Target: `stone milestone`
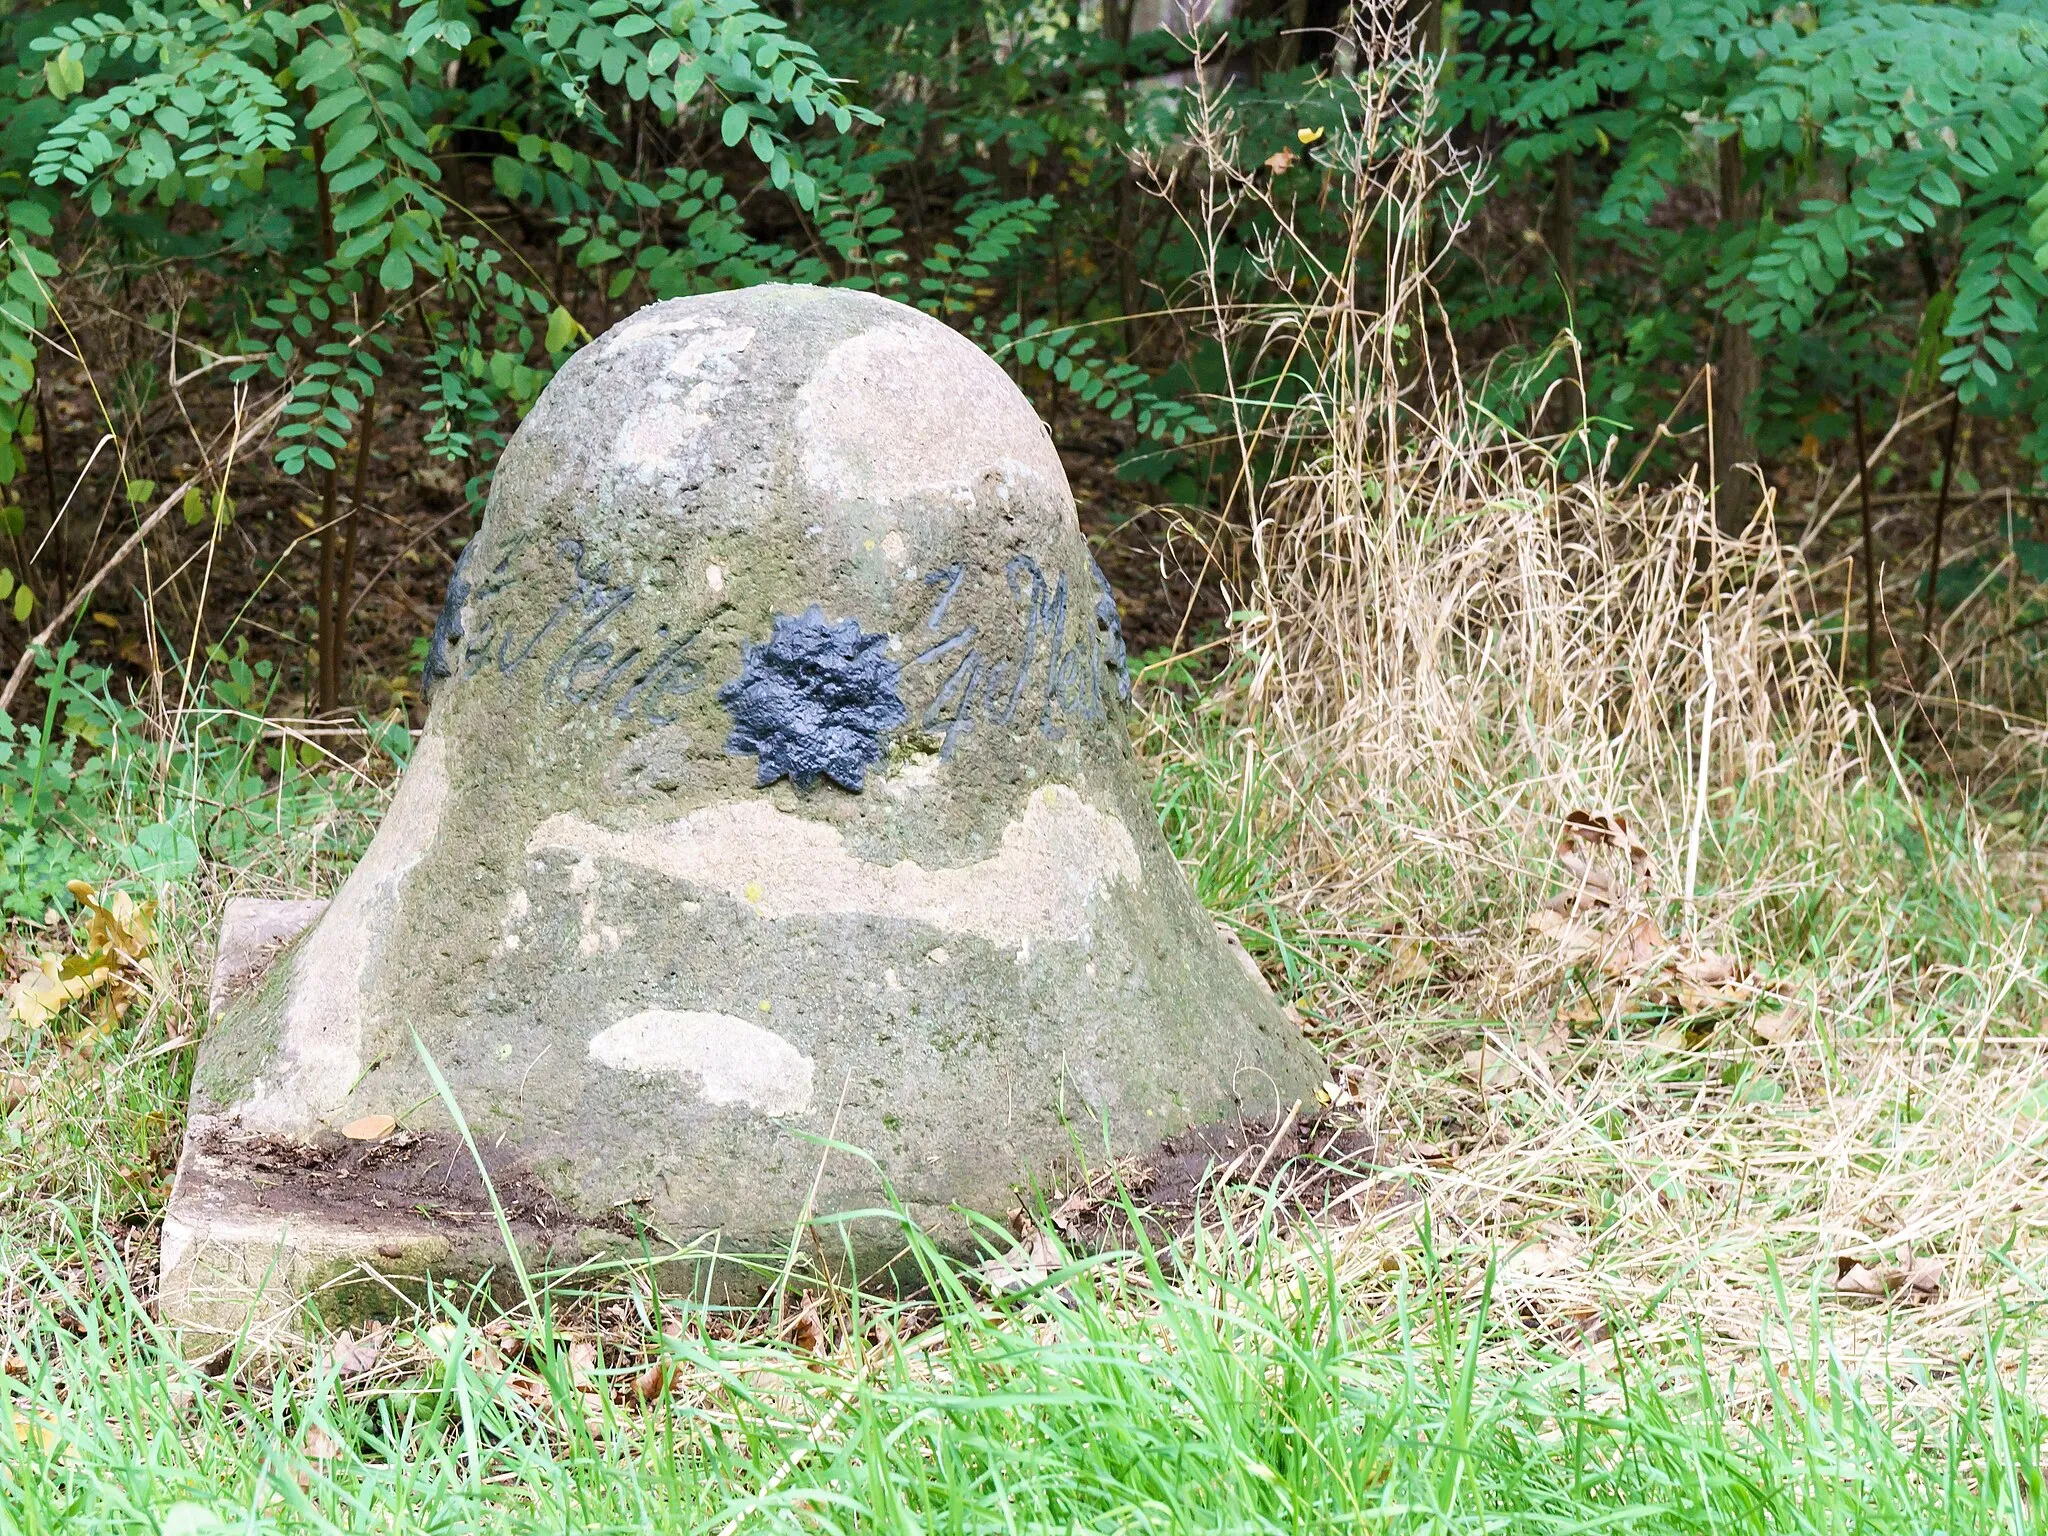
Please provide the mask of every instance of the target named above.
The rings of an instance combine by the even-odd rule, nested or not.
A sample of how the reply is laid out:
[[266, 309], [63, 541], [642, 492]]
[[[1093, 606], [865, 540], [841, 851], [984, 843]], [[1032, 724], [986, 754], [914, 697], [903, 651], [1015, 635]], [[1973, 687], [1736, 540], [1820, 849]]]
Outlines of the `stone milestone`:
[[[819, 1255], [872, 1270], [901, 1250], [898, 1224], [825, 1219], [895, 1203], [944, 1243], [964, 1243], [967, 1211], [1004, 1212], [1018, 1187], [1067, 1157], [1137, 1154], [1177, 1130], [1244, 1110], [1266, 1117], [1314, 1090], [1320, 1059], [1199, 908], [1157, 828], [1126, 734], [1129, 671], [1114, 596], [1086, 546], [1050, 435], [1001, 367], [948, 327], [910, 308], [857, 292], [765, 287], [644, 308], [569, 360], [505, 448], [480, 529], [461, 556], [428, 658], [430, 716], [371, 848], [326, 909], [230, 920], [272, 938], [312, 921], [225, 1009], [200, 1050], [189, 1137], [164, 1235], [164, 1314], [197, 1327], [240, 1327], [258, 1295], [281, 1303], [363, 1269], [388, 1277], [503, 1257], [489, 1199], [425, 1066], [443, 1074], [522, 1239], [570, 1255], [639, 1229], [736, 1252], [780, 1251], [812, 1220]], [[246, 978], [252, 939], [226, 935]]]

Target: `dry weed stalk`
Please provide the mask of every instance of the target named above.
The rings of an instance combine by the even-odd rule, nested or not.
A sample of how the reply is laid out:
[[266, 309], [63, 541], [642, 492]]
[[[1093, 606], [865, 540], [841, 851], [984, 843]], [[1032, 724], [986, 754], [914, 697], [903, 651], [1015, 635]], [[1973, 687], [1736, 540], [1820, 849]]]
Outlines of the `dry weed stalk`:
[[[1768, 510], [1742, 540], [1717, 534], [1710, 494], [1693, 483], [1623, 491], [1606, 468], [1575, 482], [1560, 471], [1567, 438], [1533, 439], [1486, 415], [1468, 392], [1432, 285], [1484, 180], [1483, 166], [1433, 124], [1435, 65], [1388, 25], [1357, 37], [1358, 72], [1340, 81], [1346, 126], [1311, 150], [1325, 171], [1324, 211], [1343, 210], [1347, 236], [1335, 255], [1245, 156], [1228, 99], [1200, 72], [1189, 154], [1155, 176], [1209, 256], [1199, 298], [1225, 359], [1248, 359], [1220, 404], [1244, 466], [1232, 507], [1246, 533], [1236, 685], [1303, 785], [1297, 897], [1304, 905], [1358, 911], [1393, 868], [1425, 856], [1441, 917], [1498, 895], [1502, 870], [1545, 870], [1561, 819], [1573, 809], [1626, 807], [1649, 837], [1667, 874], [1699, 867], [1699, 791], [1776, 777], [1798, 784], [1815, 817], [1861, 761], [1857, 716], [1802, 615], [1806, 568], [1775, 539]], [[1226, 247], [1247, 226], [1269, 231], [1248, 249]], [[1663, 891], [1689, 907], [1692, 890]]]
[[[1230, 499], [1245, 557], [1236, 575], [1236, 663], [1192, 717], [1162, 710], [1164, 734], [1224, 720], [1234, 775], [1272, 792], [1261, 834], [1285, 842], [1277, 889], [1316, 955], [1305, 999], [1371, 1067], [1373, 1121], [1408, 1151], [1386, 1179], [1411, 1195], [1340, 1238], [1343, 1273], [1392, 1305], [1427, 1211], [1440, 1261], [1472, 1282], [1497, 1262], [1504, 1310], [1527, 1326], [1496, 1352], [1592, 1349], [1608, 1332], [1686, 1375], [1695, 1342], [1737, 1383], [1737, 1406], [1767, 1407], [1770, 1381], [1759, 1347], [1830, 1348], [1875, 1370], [1910, 1365], [1937, 1401], [1988, 1318], [2038, 1291], [2048, 1164], [2039, 1148], [2041, 1047], [2013, 1024], [2043, 1005], [2038, 939], [2021, 919], [1963, 967], [1943, 967], [1891, 947], [1906, 837], [1948, 887], [1991, 909], [1994, 860], [1977, 828], [1966, 857], [1939, 852], [1915, 793], [1865, 707], [1831, 670], [1811, 617], [1822, 610], [1804, 553], [1777, 538], [1770, 497], [1743, 538], [1717, 533], [1710, 487], [1634, 488], [1608, 463], [1575, 481], [1560, 466], [1593, 441], [1583, 422], [1534, 438], [1485, 413], [1470, 393], [1432, 288], [1485, 172], [1432, 122], [1436, 65], [1388, 24], [1355, 39], [1356, 74], [1335, 81], [1346, 126], [1312, 149], [1325, 174], [1319, 222], [1341, 209], [1348, 235], [1336, 252], [1244, 153], [1229, 97], [1198, 69], [1190, 147], [1153, 175], [1209, 256], [1195, 296], [1235, 373], [1219, 406], [1246, 468]], [[1574, 914], [1592, 867], [1561, 826], [1621, 826], [1625, 868], [1599, 876], [1603, 901], [1641, 932], [1735, 951], [1756, 969], [1746, 1002], [1696, 1019], [1682, 996], [1657, 1019], [1572, 1011], [1574, 960], [1526, 926], [1531, 913]], [[1872, 1307], [1836, 1288], [1843, 1264], [1939, 1281]]]

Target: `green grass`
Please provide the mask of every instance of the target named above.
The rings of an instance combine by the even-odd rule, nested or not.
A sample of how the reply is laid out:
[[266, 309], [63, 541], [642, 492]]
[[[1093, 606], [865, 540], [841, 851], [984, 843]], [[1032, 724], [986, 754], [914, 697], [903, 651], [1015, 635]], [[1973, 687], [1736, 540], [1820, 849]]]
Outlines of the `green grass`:
[[[1759, 1050], [1732, 1021], [1695, 1049], [1657, 1051], [1623, 1025], [1556, 1063], [1556, 1082], [1476, 1094], [1457, 1066], [1474, 1033], [1542, 1021], [1478, 1013], [1453, 979], [1387, 986], [1381, 913], [1304, 907], [1286, 892], [1304, 789], [1248, 734], [1196, 720], [1161, 766], [1161, 812], [1201, 891], [1385, 1087], [1378, 1111], [1390, 1136], [1466, 1138], [1458, 1164], [1397, 1170], [1378, 1218], [1342, 1232], [1277, 1234], [1268, 1223], [1184, 1250], [1079, 1257], [1027, 1294], [993, 1298], [971, 1274], [926, 1251], [929, 1294], [907, 1302], [810, 1289], [819, 1330], [803, 1348], [800, 1305], [735, 1315], [657, 1292], [645, 1266], [536, 1277], [537, 1305], [452, 1292], [398, 1323], [367, 1372], [343, 1377], [346, 1349], [189, 1362], [148, 1313], [156, 1221], [178, 1140], [207, 926], [217, 899], [243, 881], [274, 890], [329, 888], [360, 842], [376, 797], [344, 767], [283, 749], [256, 706], [217, 698], [169, 741], [149, 736], [85, 676], [47, 723], [71, 743], [64, 788], [41, 832], [45, 895], [71, 870], [118, 875], [142, 825], [187, 826], [210, 850], [173, 894], [162, 989], [87, 1054], [60, 1030], [10, 1041], [6, 1067], [36, 1076], [37, 1090], [0, 1127], [0, 1533], [979, 1531], [1809, 1532], [1901, 1536], [2043, 1529], [2044, 1432], [2029, 1366], [2041, 1349], [2040, 1131], [2027, 1059], [1985, 1034], [2035, 1016], [2042, 936], [1983, 857], [1961, 802], [1863, 779], [1838, 804], [1850, 866], [1817, 848], [1826, 878], [1781, 879], [1741, 919], [1791, 976], [1897, 976], [1855, 1009], [1841, 984], [1827, 1031], [1810, 1043]], [[1850, 1310], [1834, 1294], [1828, 1248], [1917, 1221], [1947, 1266], [1942, 1307]], [[1454, 892], [1437, 850], [1388, 884], [1418, 932], [1516, 943], [1520, 872]], [[1789, 825], [1764, 786], [1716, 805], [1717, 878]], [[1902, 1094], [1897, 1117], [1839, 1156], [1846, 1109]], [[1584, 1241], [1578, 1268], [1528, 1270], [1528, 1248]], [[1559, 1330], [1591, 1298], [1613, 1341]], [[1987, 1124], [2016, 1127], [1994, 1161], [1969, 1161]], [[41, 794], [21, 756], [0, 780]]]
[[[935, 1300], [917, 1308], [840, 1301], [818, 1355], [670, 1301], [671, 1326], [621, 1350], [616, 1323], [597, 1359], [572, 1363], [573, 1322], [496, 1331], [482, 1350], [476, 1308], [447, 1304], [441, 1325], [403, 1331], [368, 1375], [343, 1383], [331, 1361], [235, 1362], [213, 1377], [185, 1363], [120, 1284], [118, 1254], [80, 1237], [62, 1267], [16, 1258], [15, 1279], [44, 1297], [0, 1390], [16, 1433], [0, 1436], [0, 1530], [27, 1532], [1102, 1531], [1985, 1532], [2039, 1529], [2042, 1426], [2016, 1388], [1993, 1377], [1964, 1380], [1960, 1408], [1921, 1420], [1902, 1402], [1871, 1403], [1824, 1357], [1789, 1363], [1761, 1422], [1732, 1422], [1704, 1368], [1606, 1378], [1569, 1359], [1503, 1378], [1481, 1364], [1482, 1342], [1501, 1322], [1479, 1296], [1457, 1305], [1421, 1262], [1393, 1308], [1352, 1306], [1326, 1250], [1264, 1243], [1194, 1264], [1171, 1280], [1145, 1258], [1077, 1261], [1028, 1294], [984, 1301], [958, 1271], [928, 1256]], [[647, 1407], [632, 1388], [650, 1341], [674, 1368], [674, 1388]]]

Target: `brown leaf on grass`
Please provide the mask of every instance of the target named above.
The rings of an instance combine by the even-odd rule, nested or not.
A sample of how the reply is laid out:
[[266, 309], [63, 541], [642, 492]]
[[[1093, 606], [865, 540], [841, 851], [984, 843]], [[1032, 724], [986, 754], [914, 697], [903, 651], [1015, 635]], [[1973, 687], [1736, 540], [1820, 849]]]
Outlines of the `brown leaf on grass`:
[[1033, 1229], [1029, 1236], [999, 1258], [993, 1258], [978, 1266], [976, 1272], [992, 1292], [1000, 1293], [1020, 1291], [1042, 1283], [1060, 1267], [1060, 1256], [1050, 1237], [1043, 1230]]
[[1925, 1301], [1938, 1298], [1943, 1284], [1943, 1270], [1940, 1260], [1931, 1256], [1909, 1256], [1900, 1276], [1900, 1282], [1908, 1300]]
[[1805, 1034], [1808, 1022], [1807, 1011], [1802, 1004], [1794, 1003], [1785, 1006], [1760, 1011], [1752, 1023], [1752, 1029], [1758, 1038], [1769, 1044], [1785, 1045]]
[[1481, 1047], [1464, 1052], [1459, 1065], [1463, 1076], [1484, 1090], [1505, 1088], [1513, 1085], [1523, 1074], [1514, 1061], [1497, 1048]]
[[[650, 1405], [672, 1392], [680, 1376], [679, 1368], [675, 1362], [658, 1357], [633, 1378], [633, 1393], [642, 1405]], [[680, 1339], [683, 1333], [683, 1325], [679, 1318], [672, 1316], [663, 1319], [662, 1336], [667, 1339]]]
[[1395, 933], [1388, 941], [1389, 957], [1381, 978], [1389, 985], [1399, 985], [1428, 979], [1433, 975], [1434, 967], [1428, 949], [1420, 938], [1406, 933]]
[[1084, 1188], [1071, 1191], [1051, 1214], [1052, 1223], [1060, 1232], [1072, 1236], [1079, 1224], [1092, 1214], [1100, 1202]]
[[1862, 1299], [1883, 1300], [1890, 1292], [1884, 1274], [1860, 1261], [1846, 1256], [1838, 1256], [1836, 1260], [1837, 1271], [1834, 1288], [1837, 1293]]
[[1318, 1089], [1318, 1098], [1334, 1111], [1364, 1108], [1370, 1101], [1373, 1091], [1373, 1079], [1368, 1069], [1357, 1063], [1343, 1063], [1334, 1068], [1330, 1081]]
[[1564, 964], [1574, 964], [1600, 954], [1604, 946], [1604, 937], [1596, 926], [1548, 907], [1542, 907], [1531, 913], [1526, 923], [1528, 930], [1555, 940], [1558, 952], [1556, 958]]
[[82, 942], [73, 952], [56, 951], [15, 957], [22, 969], [5, 990], [8, 1009], [15, 1023], [28, 1028], [40, 1027], [75, 1005], [101, 1030], [111, 1029], [143, 994], [160, 980], [154, 960], [156, 902], [137, 900], [119, 889], [103, 896], [90, 883], [74, 880], [67, 885], [88, 915]]
[[344, 1138], [355, 1141], [379, 1141], [390, 1135], [397, 1127], [397, 1119], [387, 1114], [370, 1114], [352, 1121], [341, 1128], [341, 1134]]
[[360, 1339], [351, 1330], [343, 1330], [335, 1336], [325, 1354], [325, 1361], [332, 1365], [341, 1379], [349, 1379], [367, 1374], [377, 1365], [386, 1341], [384, 1324], [374, 1321], [367, 1325]]
[[1654, 879], [1655, 867], [1650, 851], [1634, 834], [1626, 813], [1616, 810], [1601, 812], [1574, 810], [1566, 812], [1560, 835], [1560, 851], [1576, 842], [1610, 848], [1622, 854], [1638, 881], [1646, 885]]
[[1610, 975], [1646, 974], [1672, 951], [1672, 945], [1653, 918], [1646, 915], [1637, 918], [1623, 934], [1624, 944], [1612, 945], [1602, 960]]
[[579, 1390], [595, 1385], [598, 1362], [598, 1349], [595, 1340], [577, 1340], [570, 1345], [567, 1358], [568, 1373], [571, 1384]]
[[1297, 161], [1296, 155], [1291, 151], [1283, 149], [1268, 157], [1264, 163], [1267, 170], [1276, 175], [1283, 173], [1291, 168]]
[[[303, 1439], [303, 1452], [308, 1461], [318, 1469], [340, 1457], [342, 1450], [340, 1443], [319, 1423], [308, 1424]], [[311, 1476], [307, 1469], [301, 1468], [296, 1471], [296, 1480], [302, 1492], [310, 1492]]]
[[783, 1324], [782, 1335], [802, 1351], [816, 1355], [824, 1353], [826, 1342], [826, 1335], [820, 1314], [817, 1294], [807, 1291], [802, 1296], [797, 1311]]
[[642, 1405], [650, 1404], [667, 1395], [673, 1384], [673, 1368], [665, 1362], [655, 1361], [635, 1376], [633, 1384], [635, 1396]]

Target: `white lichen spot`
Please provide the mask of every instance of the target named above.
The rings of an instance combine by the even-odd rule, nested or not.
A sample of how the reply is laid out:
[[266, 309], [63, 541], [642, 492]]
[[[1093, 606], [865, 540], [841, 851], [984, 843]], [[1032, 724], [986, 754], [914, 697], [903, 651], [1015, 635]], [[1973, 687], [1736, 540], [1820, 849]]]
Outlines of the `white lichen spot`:
[[833, 347], [797, 394], [797, 434], [802, 471], [814, 494], [829, 501], [861, 501], [879, 506], [919, 497], [970, 509], [986, 476], [1034, 481], [1064, 502], [1071, 502], [1061, 461], [1021, 391], [994, 360], [936, 321], [909, 318], [873, 326]]
[[568, 813], [548, 818], [529, 839], [529, 852], [555, 847], [579, 856], [600, 856], [662, 875], [705, 892], [746, 900], [757, 914], [769, 920], [838, 914], [871, 915], [917, 922], [947, 933], [978, 937], [1011, 950], [1024, 941], [1084, 941], [1090, 936], [1089, 903], [1116, 884], [1139, 885], [1143, 873], [1133, 838], [1120, 820], [1084, 801], [1070, 786], [1054, 785], [1030, 793], [1018, 818], [1004, 827], [996, 854], [969, 864], [929, 869], [909, 859], [882, 866], [851, 854], [840, 830], [755, 799], [708, 806], [666, 824], [615, 832]]
[[943, 966], [948, 963], [950, 956], [945, 947], [939, 946], [928, 952], [926, 958], [932, 965]]
[[705, 584], [708, 590], [714, 594], [722, 593], [725, 585], [725, 571], [718, 564], [707, 564], [704, 574]]
[[908, 552], [907, 544], [901, 531], [891, 530], [884, 536], [881, 546], [885, 559], [894, 565], [902, 566], [905, 562]]
[[894, 992], [906, 990], [893, 967], [885, 968], [884, 975], [884, 984], [886, 990]]
[[527, 891], [522, 887], [515, 887], [508, 897], [505, 914], [501, 919], [500, 951], [506, 953], [515, 952], [521, 948], [521, 937], [517, 929], [531, 913], [531, 902]]
[[592, 1062], [616, 1071], [695, 1079], [698, 1095], [707, 1103], [744, 1105], [773, 1116], [799, 1113], [811, 1104], [815, 1065], [790, 1042], [766, 1027], [720, 1012], [651, 1009], [632, 1015], [591, 1038], [587, 1052]]
[[286, 998], [273, 1076], [259, 1078], [232, 1111], [249, 1128], [303, 1135], [316, 1131], [324, 1116], [341, 1105], [360, 1074], [366, 1020], [362, 1003], [404, 909], [411, 873], [434, 844], [450, 789], [445, 741], [431, 728], [420, 740], [376, 837], [299, 951]]
[[893, 799], [902, 800], [911, 792], [930, 788], [937, 782], [939, 760], [935, 754], [921, 754], [905, 761], [883, 781], [882, 788]]
[[636, 471], [660, 469], [679, 457], [711, 419], [707, 412], [689, 410], [684, 404], [660, 403], [642, 409], [621, 428], [614, 446], [615, 457], [622, 466]]

